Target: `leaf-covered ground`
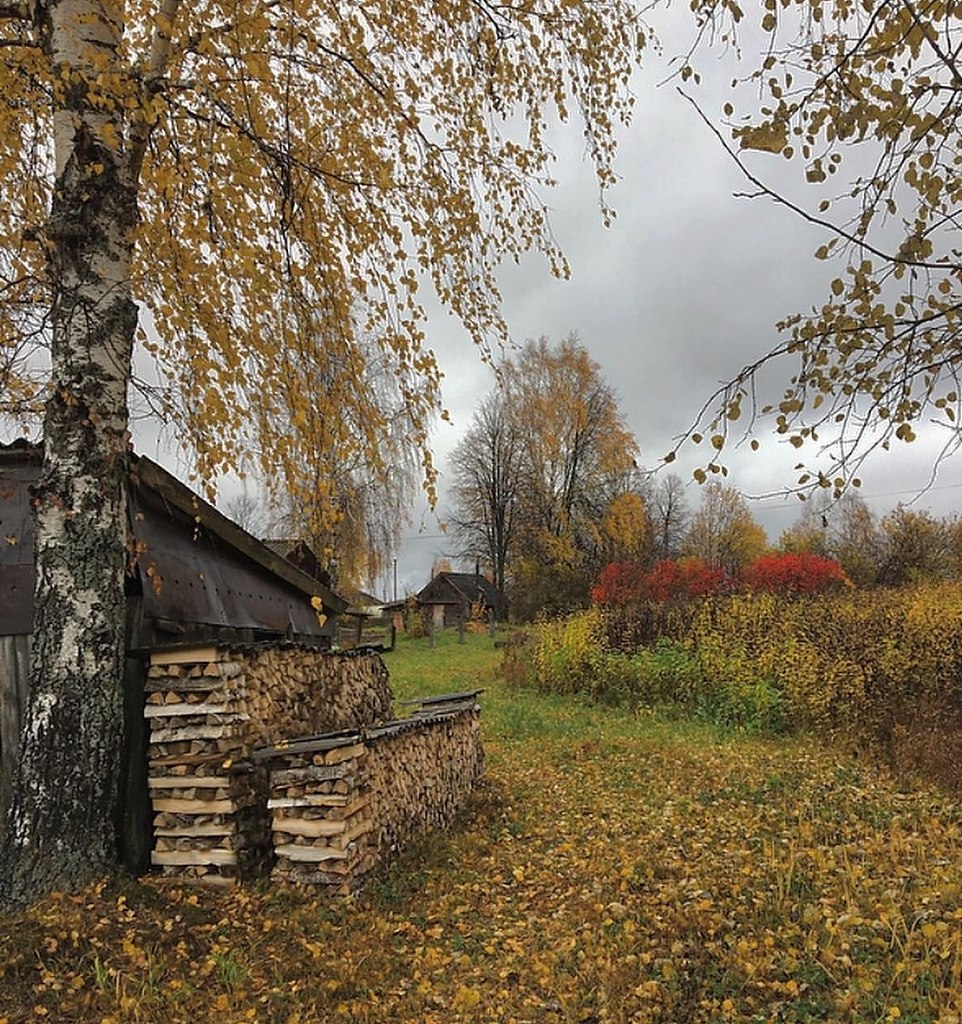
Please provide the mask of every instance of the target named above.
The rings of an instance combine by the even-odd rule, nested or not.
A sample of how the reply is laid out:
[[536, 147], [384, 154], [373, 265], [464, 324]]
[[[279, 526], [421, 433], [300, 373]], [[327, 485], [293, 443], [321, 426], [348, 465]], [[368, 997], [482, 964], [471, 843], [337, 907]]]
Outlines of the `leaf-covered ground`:
[[[0, 918], [0, 1021], [224, 1022], [417, 1021], [428, 1022], [868, 1021], [959, 1022], [962, 1011], [962, 807], [933, 791], [902, 787], [868, 766], [813, 743], [778, 743], [733, 737], [517, 692], [486, 678], [487, 780], [463, 822], [448, 835], [431, 837], [354, 900], [342, 903], [269, 887], [217, 894], [148, 882], [108, 886], [46, 900], [26, 913]], [[408, 687], [403, 651], [390, 657], [402, 692]], [[475, 637], [479, 666], [493, 660]], [[474, 682], [467, 659], [459, 687]], [[417, 657], [441, 660], [444, 649]]]

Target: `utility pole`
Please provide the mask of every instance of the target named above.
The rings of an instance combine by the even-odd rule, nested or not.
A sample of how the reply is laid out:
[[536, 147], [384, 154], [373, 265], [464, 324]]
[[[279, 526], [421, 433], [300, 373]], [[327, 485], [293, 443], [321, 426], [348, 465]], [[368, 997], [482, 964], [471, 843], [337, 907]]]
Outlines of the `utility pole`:
[[396, 602], [397, 600], [397, 560], [396, 556], [393, 560], [393, 601]]

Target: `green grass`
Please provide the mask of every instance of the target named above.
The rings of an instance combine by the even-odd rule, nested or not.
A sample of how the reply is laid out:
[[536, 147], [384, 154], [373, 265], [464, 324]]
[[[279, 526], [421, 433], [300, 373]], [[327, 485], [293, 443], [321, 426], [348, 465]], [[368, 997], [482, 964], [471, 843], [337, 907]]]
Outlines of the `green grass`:
[[412, 638], [398, 635], [395, 650], [384, 655], [384, 659], [389, 669], [392, 689], [397, 700], [467, 690], [489, 685], [501, 659], [501, 649], [494, 646], [496, 640], [503, 640], [509, 633], [501, 630], [494, 639], [487, 633], [465, 633], [465, 642], [460, 644], [456, 630], [445, 630], [436, 634], [436, 646], [432, 647], [428, 637]]
[[395, 650], [385, 655], [395, 701], [481, 688], [482, 726], [484, 741], [503, 744], [586, 742], [596, 744], [611, 740], [636, 739], [659, 745], [677, 742], [731, 742], [736, 734], [728, 729], [676, 716], [669, 717], [643, 709], [636, 713], [595, 704], [582, 696], [546, 694], [505, 682], [500, 673], [504, 649], [495, 645], [517, 635], [517, 630], [505, 628], [492, 637], [487, 633], [465, 633], [465, 643], [460, 643], [456, 629], [438, 632], [434, 648], [428, 638], [399, 637]]

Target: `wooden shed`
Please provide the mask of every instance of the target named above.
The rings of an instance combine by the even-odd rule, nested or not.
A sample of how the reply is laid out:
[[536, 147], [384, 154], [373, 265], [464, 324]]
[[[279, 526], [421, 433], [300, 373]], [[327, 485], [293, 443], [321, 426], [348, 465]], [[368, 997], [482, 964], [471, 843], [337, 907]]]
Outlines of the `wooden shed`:
[[[348, 604], [321, 581], [261, 543], [148, 457], [130, 455], [128, 523], [132, 557], [126, 581], [128, 657], [125, 684], [127, 750], [122, 753], [126, 773], [124, 801], [127, 812], [124, 857], [130, 867], [142, 867], [149, 852], [143, 845], [149, 831], [141, 820], [147, 812], [143, 713], [146, 658], [151, 650], [176, 644], [194, 645], [209, 641], [249, 642], [288, 637], [331, 647], [337, 632], [337, 617]], [[33, 518], [29, 490], [39, 479], [42, 449], [20, 440], [0, 447], [0, 823], [7, 804], [29, 681], [29, 639], [33, 626]]]
[[505, 603], [500, 591], [485, 577], [478, 572], [472, 573], [440, 572], [417, 594], [417, 602], [432, 618], [434, 628], [439, 629], [455, 625], [467, 620], [473, 609], [479, 609], [486, 618], [491, 615], [498, 619], [503, 618]]

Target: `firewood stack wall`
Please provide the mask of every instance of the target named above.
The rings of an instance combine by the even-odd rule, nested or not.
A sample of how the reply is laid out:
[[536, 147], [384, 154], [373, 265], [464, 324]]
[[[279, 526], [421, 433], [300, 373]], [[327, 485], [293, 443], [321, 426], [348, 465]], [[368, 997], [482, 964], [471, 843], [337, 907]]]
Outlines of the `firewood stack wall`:
[[264, 695], [266, 701], [258, 722], [261, 734], [260, 743], [276, 743], [281, 739], [338, 730], [359, 729], [382, 723], [391, 717], [391, 693], [387, 669], [380, 655], [359, 650], [333, 654], [306, 648], [286, 645], [269, 647], [250, 658], [248, 672], [252, 692]]
[[448, 827], [465, 804], [483, 769], [483, 753], [480, 739], [479, 710], [476, 706], [458, 712], [422, 718], [416, 727], [396, 732], [386, 731], [369, 739], [369, 779], [372, 806], [376, 819], [374, 838], [377, 862], [389, 862], [415, 839], [428, 831]]
[[149, 723], [148, 778], [154, 815], [153, 863], [168, 873], [221, 886], [259, 873], [271, 856], [270, 822], [267, 815], [268, 777], [265, 766], [238, 768], [257, 745], [280, 742], [287, 736], [376, 726], [389, 716], [390, 698], [387, 669], [378, 655], [364, 652], [337, 654], [285, 643], [237, 648], [210, 647], [154, 653], [148, 672], [146, 716]]
[[461, 701], [351, 735], [317, 737], [255, 752], [255, 762], [270, 764], [270, 804], [276, 860], [272, 878], [287, 883], [323, 886], [342, 895], [356, 890], [375, 867], [389, 862], [418, 837], [431, 830], [448, 826], [465, 803], [483, 768], [476, 694], [456, 695]]

